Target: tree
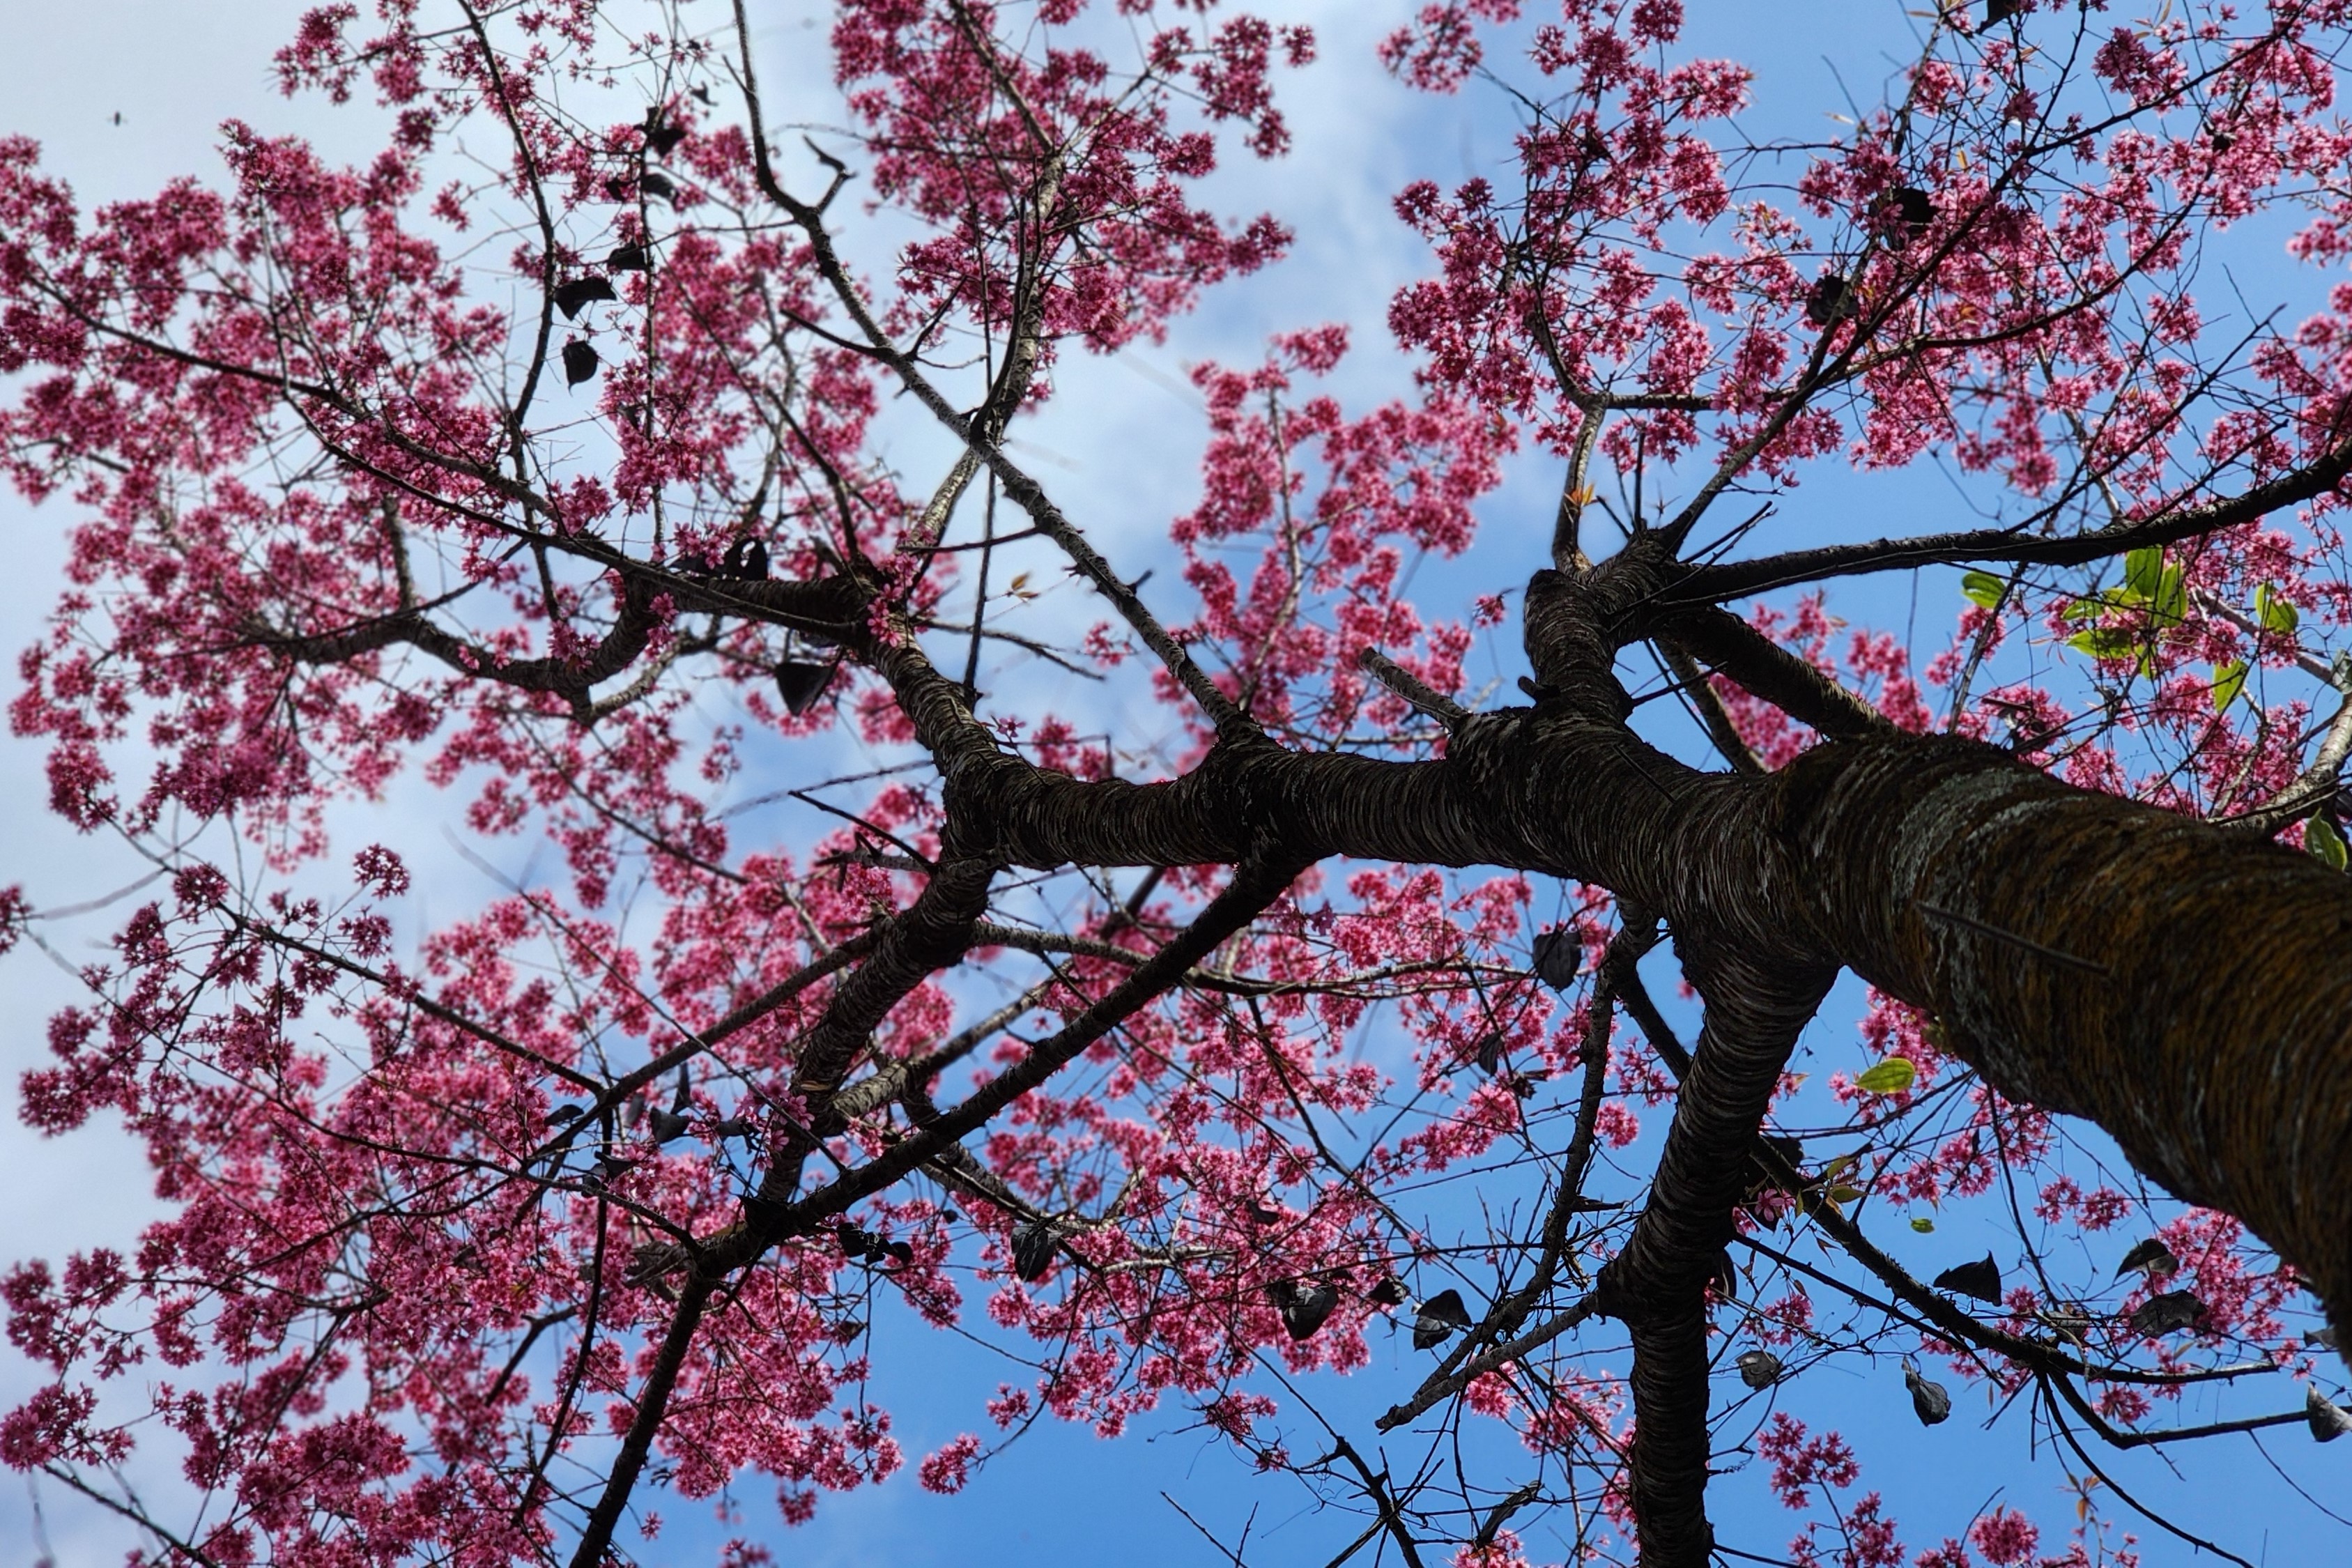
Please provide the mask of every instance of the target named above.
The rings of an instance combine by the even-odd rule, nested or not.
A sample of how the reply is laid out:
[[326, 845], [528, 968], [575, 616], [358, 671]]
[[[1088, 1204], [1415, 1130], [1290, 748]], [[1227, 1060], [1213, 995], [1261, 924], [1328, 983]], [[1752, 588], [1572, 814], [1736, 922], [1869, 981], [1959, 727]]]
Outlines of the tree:
[[[1814, 1364], [1896, 1367], [1922, 1422], [1948, 1416], [1950, 1377], [1990, 1384], [2097, 1477], [2097, 1451], [2284, 1425], [2344, 1431], [2325, 1348], [2352, 1321], [2352, 895], [2337, 816], [2352, 683], [2322, 632], [2352, 618], [2337, 515], [2352, 453], [2343, 292], [2301, 320], [2193, 292], [2213, 234], [2290, 216], [2300, 258], [2341, 258], [2348, 139], [2329, 116], [2347, 8], [2302, 0], [2136, 21], [2028, 3], [1933, 17], [1887, 104], [1810, 148], [1742, 141], [1743, 71], [1686, 54], [1673, 0], [1575, 0], [1517, 38], [1516, 187], [1410, 185], [1396, 202], [1437, 263], [1389, 316], [1420, 369], [1409, 396], [1353, 416], [1316, 390], [1349, 333], [1300, 322], [1255, 368], [1206, 367], [1202, 500], [1171, 526], [1188, 593], [1130, 578], [1015, 454], [1007, 433], [1071, 351], [1116, 351], [1283, 252], [1285, 228], [1202, 205], [1223, 137], [1279, 155], [1278, 78], [1314, 55], [1304, 27], [1188, 8], [846, 0], [830, 38], [851, 125], [792, 139], [761, 93], [746, 6], [386, 3], [314, 12], [278, 62], [288, 90], [375, 98], [390, 136], [364, 167], [230, 125], [228, 178], [85, 216], [22, 140], [0, 144], [0, 355], [11, 478], [77, 508], [73, 583], [25, 663], [12, 723], [48, 740], [55, 810], [149, 857], [169, 892], [133, 912], [25, 1084], [27, 1118], [54, 1132], [114, 1110], [146, 1143], [174, 1215], [139, 1239], [8, 1277], [11, 1340], [56, 1380], [0, 1424], [0, 1455], [138, 1517], [164, 1562], [622, 1560], [644, 1496], [781, 1477], [788, 1515], [900, 1465], [846, 1303], [877, 1292], [941, 1325], [985, 1318], [1049, 1348], [1045, 1373], [990, 1407], [1007, 1432], [1045, 1411], [1105, 1429], [1180, 1399], [1267, 1468], [1354, 1490], [1367, 1551], [1503, 1563], [1543, 1510], [1580, 1546], [1664, 1568], [1709, 1560], [1708, 1472], [1749, 1449], [1799, 1507], [1855, 1484], [1852, 1450], [1769, 1404]], [[404, 858], [334, 830], [413, 768], [482, 836], [542, 835], [563, 868], [400, 950]], [[1809, 467], [1950, 464], [1990, 512], [1979, 527], [1806, 544], [1769, 520]], [[1834, 648], [1820, 584], [1965, 566], [1940, 724], [1891, 637]], [[1391, 1322], [1438, 1359], [1370, 1432], [1327, 1431], [1313, 1459], [1278, 1438], [1275, 1376], [1355, 1368]], [[1509, 461], [1559, 479], [1547, 550], [1515, 529], [1462, 621], [1423, 620], [1399, 584], [1408, 553], [1461, 554]], [[1920, 1280], [1870, 1232], [1974, 1198], [2015, 1215], [2009, 1253]], [[1502, 1421], [1535, 1457], [1506, 1483], [1391, 1473], [1378, 1434]], [[1384, 55], [1416, 87], [1459, 89], [1517, 6], [1433, 4]], [[1869, 982], [1875, 1065], [1805, 1096], [1790, 1055], [1842, 969]], [[159, 1417], [216, 1507], [190, 1532], [105, 1479]], [[730, 830], [740, 790], [801, 790], [840, 826], [794, 847]], [[945, 474], [902, 476], [883, 454], [894, 399], [954, 438]], [[1902, 1557], [1871, 1495], [1816, 1521], [1849, 1564]], [[1516, 624], [1526, 700], [1466, 686], [1477, 636]], [[2173, 1422], [2180, 1391], [2240, 1377], [2267, 1386], [2253, 1415]], [[1701, 1015], [1687, 1046], [1641, 967], [1668, 937]], [[2174, 1200], [2071, 1173], [2095, 1129]], [[2037, 1527], [2002, 1509], [1970, 1531], [1990, 1562], [2028, 1561]], [[956, 1490], [982, 1451], [968, 1436], [920, 1460], [923, 1485]], [[1587, 1184], [1625, 1149], [1649, 1157], [1622, 1207]], [[1062, 678], [1108, 677], [1124, 703], [1074, 706]], [[2069, 1561], [2122, 1560], [2084, 1510]], [[1565, 919], [1537, 917], [1533, 877], [1571, 885]], [[1718, 759], [1669, 750], [1685, 704]], [[12, 890], [0, 931], [38, 938], [41, 919]]]

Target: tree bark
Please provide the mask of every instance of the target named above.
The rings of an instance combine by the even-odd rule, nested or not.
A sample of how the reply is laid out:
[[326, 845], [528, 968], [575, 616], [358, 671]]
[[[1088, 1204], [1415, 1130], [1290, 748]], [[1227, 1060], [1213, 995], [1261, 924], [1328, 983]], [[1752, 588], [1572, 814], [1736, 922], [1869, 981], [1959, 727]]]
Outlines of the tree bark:
[[[1606, 691], [1575, 671], [1609, 645], [1600, 638], [1561, 673], [1538, 707], [1473, 717], [1454, 732], [1446, 759], [1409, 764], [1286, 750], [1255, 735], [1232, 731], [1196, 770], [1169, 784], [1086, 783], [1042, 771], [1003, 751], [963, 714], [959, 739], [938, 748], [965, 851], [1025, 866], [1234, 864], [1265, 843], [1306, 861], [1333, 855], [1453, 866], [1497, 865], [1593, 882], [1761, 965], [1844, 967], [1940, 1020], [1953, 1051], [2008, 1098], [2088, 1119], [2109, 1132], [2141, 1170], [2186, 1200], [2235, 1214], [2301, 1272], [2342, 1332], [2352, 1331], [2352, 879], [2281, 846], [2052, 779], [1995, 747], [1957, 737], [1893, 734], [1823, 743], [1769, 776], [1701, 773], [1649, 746], [1622, 723]], [[961, 705], [935, 676], [900, 696]], [[1542, 608], [1530, 589], [1530, 643]]]

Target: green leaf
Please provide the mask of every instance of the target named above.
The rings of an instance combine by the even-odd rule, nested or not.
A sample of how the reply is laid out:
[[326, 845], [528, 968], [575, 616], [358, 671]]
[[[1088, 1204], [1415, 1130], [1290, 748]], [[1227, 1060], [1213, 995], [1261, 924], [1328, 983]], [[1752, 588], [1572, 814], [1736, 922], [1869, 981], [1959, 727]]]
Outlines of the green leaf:
[[2139, 637], [2133, 630], [2123, 627], [2095, 627], [2067, 637], [2067, 646], [2101, 659], [2116, 659], [2131, 656], [2139, 647]]
[[2268, 584], [2261, 584], [2257, 590], [2255, 605], [2257, 619], [2265, 629], [2282, 636], [2293, 633], [2299, 624], [2299, 614], [2294, 605], [2275, 595]]
[[2183, 572], [2177, 566], [2166, 566], [2160, 571], [2152, 600], [2153, 617], [2158, 626], [2179, 626], [2186, 618], [2188, 605]]
[[1997, 605], [2005, 594], [2007, 585], [2001, 579], [1985, 572], [1973, 570], [1964, 574], [1962, 586], [1965, 596], [1978, 605], [1990, 609]]
[[2211, 695], [2213, 706], [2217, 712], [2225, 710], [2243, 690], [2248, 674], [2248, 668], [2243, 660], [2231, 660], [2225, 664], [2215, 667]]
[[1864, 1091], [1875, 1094], [1899, 1093], [1910, 1088], [1916, 1077], [1916, 1065], [1906, 1058], [1895, 1057], [1884, 1059], [1854, 1079], [1855, 1086]]
[[2151, 602], [2158, 596], [2164, 567], [2161, 547], [2149, 546], [2130, 551], [2126, 557], [2125, 591], [2130, 602], [2141, 604]]
[[2314, 856], [2333, 868], [2341, 871], [2347, 868], [2347, 854], [2346, 842], [2340, 831], [2326, 816], [2315, 816], [2305, 822], [2305, 847]]
[[1859, 1201], [1864, 1194], [1861, 1190], [1849, 1185], [1832, 1185], [1827, 1189], [1826, 1194], [1832, 1203], [1843, 1205]]
[[1926, 1216], [1913, 1216], [1909, 1222], [1911, 1228], [1916, 1232], [1922, 1234], [1932, 1233], [1935, 1228], [1934, 1220]]
[[2062, 614], [2063, 619], [2072, 622], [2095, 618], [2109, 607], [2104, 599], [2086, 598], [2077, 600], [2067, 605]]

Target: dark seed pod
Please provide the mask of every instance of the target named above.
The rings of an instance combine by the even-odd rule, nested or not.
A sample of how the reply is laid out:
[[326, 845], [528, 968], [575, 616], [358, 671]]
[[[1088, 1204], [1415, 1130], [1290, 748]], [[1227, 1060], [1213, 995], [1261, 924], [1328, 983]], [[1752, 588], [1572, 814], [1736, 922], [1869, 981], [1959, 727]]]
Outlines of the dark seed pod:
[[2001, 1274], [1994, 1258], [1990, 1252], [1984, 1259], [1950, 1268], [1939, 1274], [1933, 1282], [1935, 1288], [1969, 1296], [1996, 1306], [2001, 1305]]
[[1270, 1226], [1280, 1222], [1284, 1217], [1283, 1212], [1254, 1200], [1248, 1205], [1247, 1211], [1254, 1223], [1262, 1226]]
[[1911, 1394], [1915, 1411], [1923, 1425], [1931, 1426], [1946, 1420], [1950, 1413], [1950, 1397], [1942, 1384], [1921, 1378], [1915, 1370], [1906, 1368], [1906, 1384]]
[[2151, 1278], [2174, 1273], [2179, 1268], [2178, 1259], [2161, 1237], [2149, 1237], [2137, 1244], [2126, 1252], [2116, 1271], [2116, 1277], [2134, 1270], [2143, 1271]]
[[1402, 1304], [1406, 1299], [1406, 1291], [1402, 1280], [1392, 1275], [1385, 1275], [1368, 1293], [1367, 1300], [1381, 1307], [1391, 1307]]
[[562, 352], [562, 360], [565, 372], [567, 386], [575, 386], [595, 376], [600, 361], [595, 350], [585, 342], [575, 341], [566, 343]]
[[879, 1251], [899, 1267], [910, 1267], [914, 1260], [914, 1250], [910, 1243], [903, 1240], [892, 1240], [882, 1244]]
[[1057, 1248], [1058, 1239], [1053, 1227], [1045, 1222], [1036, 1221], [1015, 1229], [1013, 1239], [1013, 1255], [1015, 1277], [1025, 1282], [1035, 1281], [1046, 1273]]
[[1775, 1384], [1782, 1376], [1782, 1364], [1777, 1356], [1763, 1350], [1753, 1350], [1743, 1353], [1737, 1358], [1737, 1367], [1743, 1383], [1750, 1389], [1760, 1390]]
[[1422, 1303], [1417, 1312], [1412, 1335], [1414, 1349], [1428, 1349], [1441, 1343], [1454, 1333], [1469, 1327], [1471, 1321], [1459, 1291], [1450, 1288]]
[[844, 1319], [834, 1324], [831, 1331], [832, 1336], [836, 1342], [846, 1345], [853, 1342], [866, 1332], [867, 1325], [865, 1321], [854, 1319]]
[[667, 177], [657, 173], [649, 172], [642, 175], [638, 183], [641, 190], [646, 195], [659, 197], [675, 205], [675, 186]]
[[577, 1119], [584, 1113], [584, 1107], [575, 1104], [562, 1104], [551, 1109], [547, 1115], [546, 1123], [551, 1126], [563, 1125]]
[[845, 1260], [855, 1261], [866, 1258], [876, 1247], [877, 1239], [855, 1223], [844, 1223], [837, 1229], [836, 1237]]
[[1286, 1332], [1294, 1342], [1302, 1342], [1311, 1337], [1326, 1322], [1339, 1301], [1339, 1291], [1328, 1280], [1310, 1286], [1293, 1280], [1274, 1287], [1276, 1304]]
[[605, 263], [608, 272], [615, 272], [630, 270], [649, 271], [653, 268], [649, 254], [642, 245], [630, 244], [616, 247], [609, 255]]

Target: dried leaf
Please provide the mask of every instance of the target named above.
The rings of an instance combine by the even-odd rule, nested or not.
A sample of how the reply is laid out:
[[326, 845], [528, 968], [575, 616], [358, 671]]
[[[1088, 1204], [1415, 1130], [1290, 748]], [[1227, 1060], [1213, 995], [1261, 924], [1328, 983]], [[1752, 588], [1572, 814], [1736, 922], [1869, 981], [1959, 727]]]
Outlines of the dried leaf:
[[1916, 1414], [1923, 1425], [1930, 1426], [1939, 1424], [1948, 1418], [1950, 1413], [1950, 1397], [1942, 1384], [1920, 1377], [1916, 1371], [1906, 1367], [1905, 1375], [1906, 1387], [1910, 1392]]
[[1294, 1342], [1304, 1342], [1318, 1331], [1336, 1307], [1339, 1296], [1336, 1286], [1327, 1281], [1309, 1286], [1294, 1280], [1274, 1288], [1277, 1309], [1286, 1332]]
[[2315, 1386], [2306, 1385], [2306, 1409], [2307, 1420], [2315, 1440], [2321, 1443], [2330, 1442], [2352, 1430], [2352, 1415], [2323, 1395]]
[[1935, 208], [1927, 192], [1908, 185], [1895, 187], [1884, 193], [1872, 211], [1878, 228], [1892, 248], [1899, 250], [1925, 234], [1935, 219]]
[[2208, 1316], [2208, 1310], [2203, 1302], [2190, 1291], [2184, 1289], [2156, 1294], [2133, 1311], [2128, 1321], [2134, 1332], [2150, 1338], [2201, 1324]]
[[1475, 1059], [1480, 1069], [1491, 1076], [1498, 1069], [1503, 1041], [1499, 1033], [1490, 1032], [1479, 1040], [1476, 1047]]
[[766, 545], [760, 540], [746, 537], [734, 540], [723, 556], [719, 571], [719, 575], [744, 581], [764, 581], [768, 578], [769, 558]]
[[652, 271], [652, 263], [647, 250], [641, 245], [630, 244], [616, 247], [609, 254], [605, 264], [608, 271], [614, 272], [629, 270]]
[[1823, 273], [1808, 294], [1805, 309], [1808, 321], [1816, 327], [1827, 328], [1839, 321], [1854, 317], [1859, 311], [1859, 299], [1846, 279], [1832, 273]]
[[1574, 982], [1582, 963], [1583, 944], [1578, 931], [1572, 925], [1557, 928], [1539, 933], [1533, 942], [1534, 967], [1540, 979], [1556, 991], [1565, 992]]
[[1750, 1389], [1759, 1390], [1771, 1386], [1781, 1378], [1783, 1365], [1776, 1355], [1763, 1350], [1752, 1350], [1738, 1356], [1736, 1363], [1742, 1381]]
[[1391, 1307], [1402, 1304], [1406, 1299], [1406, 1291], [1402, 1280], [1392, 1275], [1386, 1275], [1369, 1291], [1367, 1299], [1374, 1304], [1383, 1307]]
[[646, 195], [659, 197], [675, 205], [676, 193], [673, 184], [665, 176], [657, 173], [648, 172], [642, 175], [638, 183], [641, 190]]
[[1414, 1349], [1428, 1349], [1440, 1344], [1454, 1333], [1470, 1326], [1471, 1321], [1459, 1291], [1451, 1288], [1423, 1302], [1417, 1310], [1412, 1335]]
[[2001, 1271], [1990, 1252], [1983, 1259], [1952, 1267], [1940, 1273], [1933, 1281], [1935, 1288], [1969, 1296], [1996, 1306], [2001, 1305]]
[[2179, 1268], [2177, 1258], [2163, 1240], [2157, 1237], [2150, 1237], [2137, 1244], [2125, 1255], [2116, 1271], [2116, 1277], [2134, 1270], [2141, 1270], [2153, 1277], [2173, 1273]]
[[547, 1113], [546, 1121], [548, 1125], [562, 1125], [575, 1120], [584, 1113], [585, 1107], [576, 1104], [562, 1104], [555, 1107]]
[[668, 123], [663, 108], [656, 106], [648, 110], [643, 128], [646, 146], [657, 156], [666, 157], [686, 135], [684, 129]]
[[790, 714], [797, 718], [806, 711], [829, 684], [834, 668], [828, 664], [789, 658], [776, 666], [775, 678], [780, 696]]
[[614, 300], [617, 297], [608, 279], [596, 275], [588, 275], [570, 280], [557, 287], [550, 297], [567, 321], [576, 319], [580, 310], [591, 302]]
[[1045, 1274], [1052, 1262], [1059, 1242], [1054, 1227], [1046, 1222], [1035, 1221], [1017, 1228], [1013, 1237], [1013, 1259], [1016, 1278], [1025, 1282], [1034, 1281]]
[[575, 386], [593, 377], [600, 363], [596, 351], [585, 342], [574, 341], [566, 344], [562, 351], [562, 360], [565, 372], [567, 386]]

